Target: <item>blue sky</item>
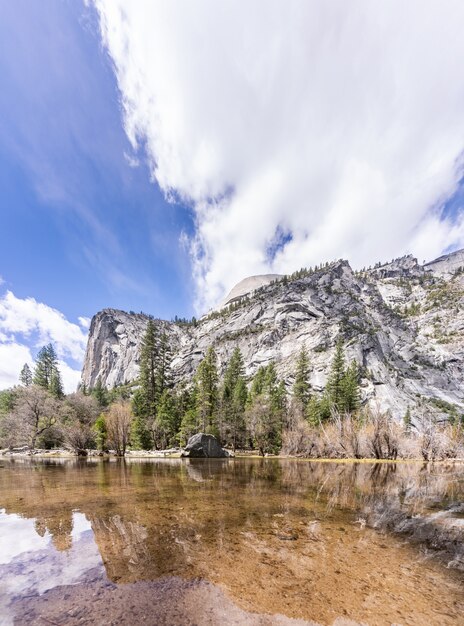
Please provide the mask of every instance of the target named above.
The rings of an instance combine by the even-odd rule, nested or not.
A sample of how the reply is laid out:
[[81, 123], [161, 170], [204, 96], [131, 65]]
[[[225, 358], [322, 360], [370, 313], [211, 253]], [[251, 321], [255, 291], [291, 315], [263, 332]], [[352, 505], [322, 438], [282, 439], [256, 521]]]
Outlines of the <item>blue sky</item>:
[[339, 0], [329, 5], [295, 0], [292, 12], [279, 0], [258, 0], [246, 7], [237, 2], [116, 0], [0, 0], [0, 388], [13, 384], [24, 360], [31, 362], [39, 346], [51, 340], [58, 350], [68, 391], [77, 384], [90, 317], [105, 307], [148, 312], [163, 318], [197, 315], [214, 305], [237, 282], [249, 274], [291, 272], [300, 267], [345, 256], [357, 267], [412, 252], [422, 261], [463, 246], [464, 46], [456, 13], [464, 7], [449, 0], [440, 5], [412, 0], [407, 10], [396, 0], [379, 9], [366, 0], [359, 0], [356, 12]]
[[131, 167], [129, 161], [136, 158], [122, 127], [118, 90], [109, 57], [102, 48], [95, 10], [71, 1], [44, 0], [39, 3], [21, 0], [14, 3], [3, 2], [0, 26], [0, 182], [2, 193], [2, 227], [0, 231], [0, 271], [6, 286], [22, 297], [33, 295], [36, 299], [60, 310], [72, 321], [79, 315], [88, 316], [105, 307], [150, 311], [159, 317], [192, 314], [188, 257], [179, 244], [179, 232], [192, 230], [192, 216], [184, 207], [166, 202], [157, 185], [151, 182], [147, 166]]

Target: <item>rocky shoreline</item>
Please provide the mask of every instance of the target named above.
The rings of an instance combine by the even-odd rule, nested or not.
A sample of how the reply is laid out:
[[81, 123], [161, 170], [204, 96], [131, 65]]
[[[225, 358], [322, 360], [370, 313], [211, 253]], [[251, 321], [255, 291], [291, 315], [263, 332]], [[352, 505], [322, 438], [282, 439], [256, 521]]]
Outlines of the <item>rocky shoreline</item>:
[[[93, 449], [86, 449], [84, 455], [80, 455], [73, 451], [64, 448], [44, 449], [37, 448], [33, 449], [26, 446], [18, 448], [8, 448], [0, 449], [0, 458], [57, 458], [75, 459], [82, 458], [119, 458], [114, 450], [108, 450], [103, 452]], [[287, 454], [272, 455], [266, 454], [264, 458], [283, 459], [292, 459], [304, 461], [326, 463], [369, 463], [373, 464], [382, 463], [396, 464], [401, 463], [428, 463], [422, 458], [377, 459], [371, 457], [361, 458], [340, 458], [330, 457], [316, 458], [307, 456]], [[185, 448], [176, 447], [163, 450], [127, 450], [124, 458], [139, 458], [143, 459], [160, 458], [185, 458], [190, 456], [185, 453]], [[222, 458], [263, 458], [257, 450], [226, 450], [227, 454]], [[433, 464], [452, 463], [464, 463], [464, 457], [458, 457], [429, 461]], [[213, 459], [222, 457], [209, 457]]]
[[[147, 458], [231, 458], [235, 456], [233, 451], [222, 448], [215, 436], [199, 433], [190, 438], [185, 448], [175, 447], [163, 450], [127, 450], [124, 457]], [[87, 449], [80, 451], [80, 453], [65, 448], [45, 449], [31, 448], [28, 446], [22, 446], [0, 449], [0, 457], [10, 457], [60, 458], [117, 457], [116, 450], [109, 450], [101, 451], [93, 449]]]

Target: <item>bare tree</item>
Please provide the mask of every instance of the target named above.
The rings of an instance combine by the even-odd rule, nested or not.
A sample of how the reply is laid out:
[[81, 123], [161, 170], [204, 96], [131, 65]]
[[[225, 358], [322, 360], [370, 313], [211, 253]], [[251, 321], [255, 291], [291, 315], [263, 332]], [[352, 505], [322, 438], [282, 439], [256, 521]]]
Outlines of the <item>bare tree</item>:
[[35, 385], [19, 389], [17, 399], [13, 410], [11, 414], [11, 424], [14, 425], [17, 435], [18, 443], [27, 443], [31, 448], [35, 448], [38, 437], [51, 429], [57, 423], [60, 413], [60, 403], [45, 390]]
[[62, 411], [63, 415], [61, 428], [63, 440], [66, 446], [71, 448], [78, 455], [83, 456], [87, 454], [87, 448], [93, 444], [94, 438], [92, 427], [96, 420], [100, 411], [97, 400], [93, 397], [85, 395], [81, 393], [75, 393], [67, 396]]
[[378, 411], [371, 411], [369, 415], [368, 441], [373, 454], [376, 459], [390, 459], [395, 460], [398, 456], [401, 438], [404, 435], [403, 426], [394, 420], [390, 414]]
[[130, 434], [133, 417], [129, 402], [119, 401], [111, 405], [106, 416], [106, 422], [108, 437], [108, 439], [115, 449], [118, 456], [124, 456], [128, 444], [130, 439]]

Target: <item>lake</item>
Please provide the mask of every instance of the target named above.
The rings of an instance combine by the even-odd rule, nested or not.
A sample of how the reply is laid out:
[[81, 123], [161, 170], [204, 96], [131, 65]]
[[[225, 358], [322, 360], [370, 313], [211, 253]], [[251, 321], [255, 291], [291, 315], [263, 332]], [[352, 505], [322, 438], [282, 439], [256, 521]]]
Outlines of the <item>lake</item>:
[[422, 624], [433, 625], [464, 624], [464, 464], [310, 462], [306, 460], [238, 458], [234, 459], [74, 460], [0, 460], [0, 624], [9, 624], [247, 624]]

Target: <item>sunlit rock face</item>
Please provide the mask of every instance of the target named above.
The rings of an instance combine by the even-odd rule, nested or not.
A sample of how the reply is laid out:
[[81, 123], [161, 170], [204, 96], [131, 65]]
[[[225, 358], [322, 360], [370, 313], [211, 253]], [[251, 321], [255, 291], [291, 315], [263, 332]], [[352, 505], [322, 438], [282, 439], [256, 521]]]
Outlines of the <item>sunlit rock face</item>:
[[444, 276], [448, 277], [452, 275], [461, 268], [464, 268], [464, 249], [447, 255], [445, 255], [431, 262], [424, 265], [425, 270], [433, 273], [439, 276]]
[[[135, 380], [139, 372], [139, 354], [140, 342], [146, 328], [149, 317], [143, 313], [137, 314], [132, 312], [128, 313], [113, 309], [104, 309], [93, 317], [89, 332], [89, 336], [82, 374], [82, 381], [88, 388], [95, 386], [98, 378], [108, 388]], [[165, 330], [169, 334], [174, 350], [178, 350], [184, 338], [184, 332], [176, 326], [168, 322], [157, 320], [157, 324], [161, 331]]]
[[[384, 410], [388, 409], [400, 420], [409, 406], [415, 420], [428, 411], [446, 417], [453, 405], [461, 412], [464, 408], [464, 274], [459, 271], [464, 264], [464, 251], [459, 251], [422, 266], [410, 255], [362, 272], [354, 272], [347, 261], [337, 261], [296, 280], [273, 276], [260, 284], [252, 278], [241, 282], [229, 295], [229, 305], [202, 317], [195, 326], [156, 320], [156, 324], [169, 335], [173, 352], [172, 368], [175, 381], [189, 383], [210, 344], [215, 348], [221, 374], [236, 345], [242, 351], [247, 375], [251, 377], [260, 366], [275, 361], [279, 375], [284, 378], [288, 386], [292, 384], [296, 358], [303, 345], [308, 349], [311, 365], [311, 386], [317, 392], [325, 387], [337, 337], [343, 336], [347, 360], [356, 359], [363, 369], [362, 394], [365, 401]], [[96, 314], [92, 321], [81, 382], [88, 387], [94, 386], [98, 378], [108, 387], [135, 380], [139, 372], [138, 355], [148, 316], [107, 309]]]
[[218, 310], [238, 300], [242, 297], [278, 279], [282, 278], [282, 276], [278, 274], [268, 274], [264, 275], [259, 275], [248, 277], [236, 284], [220, 304]]

